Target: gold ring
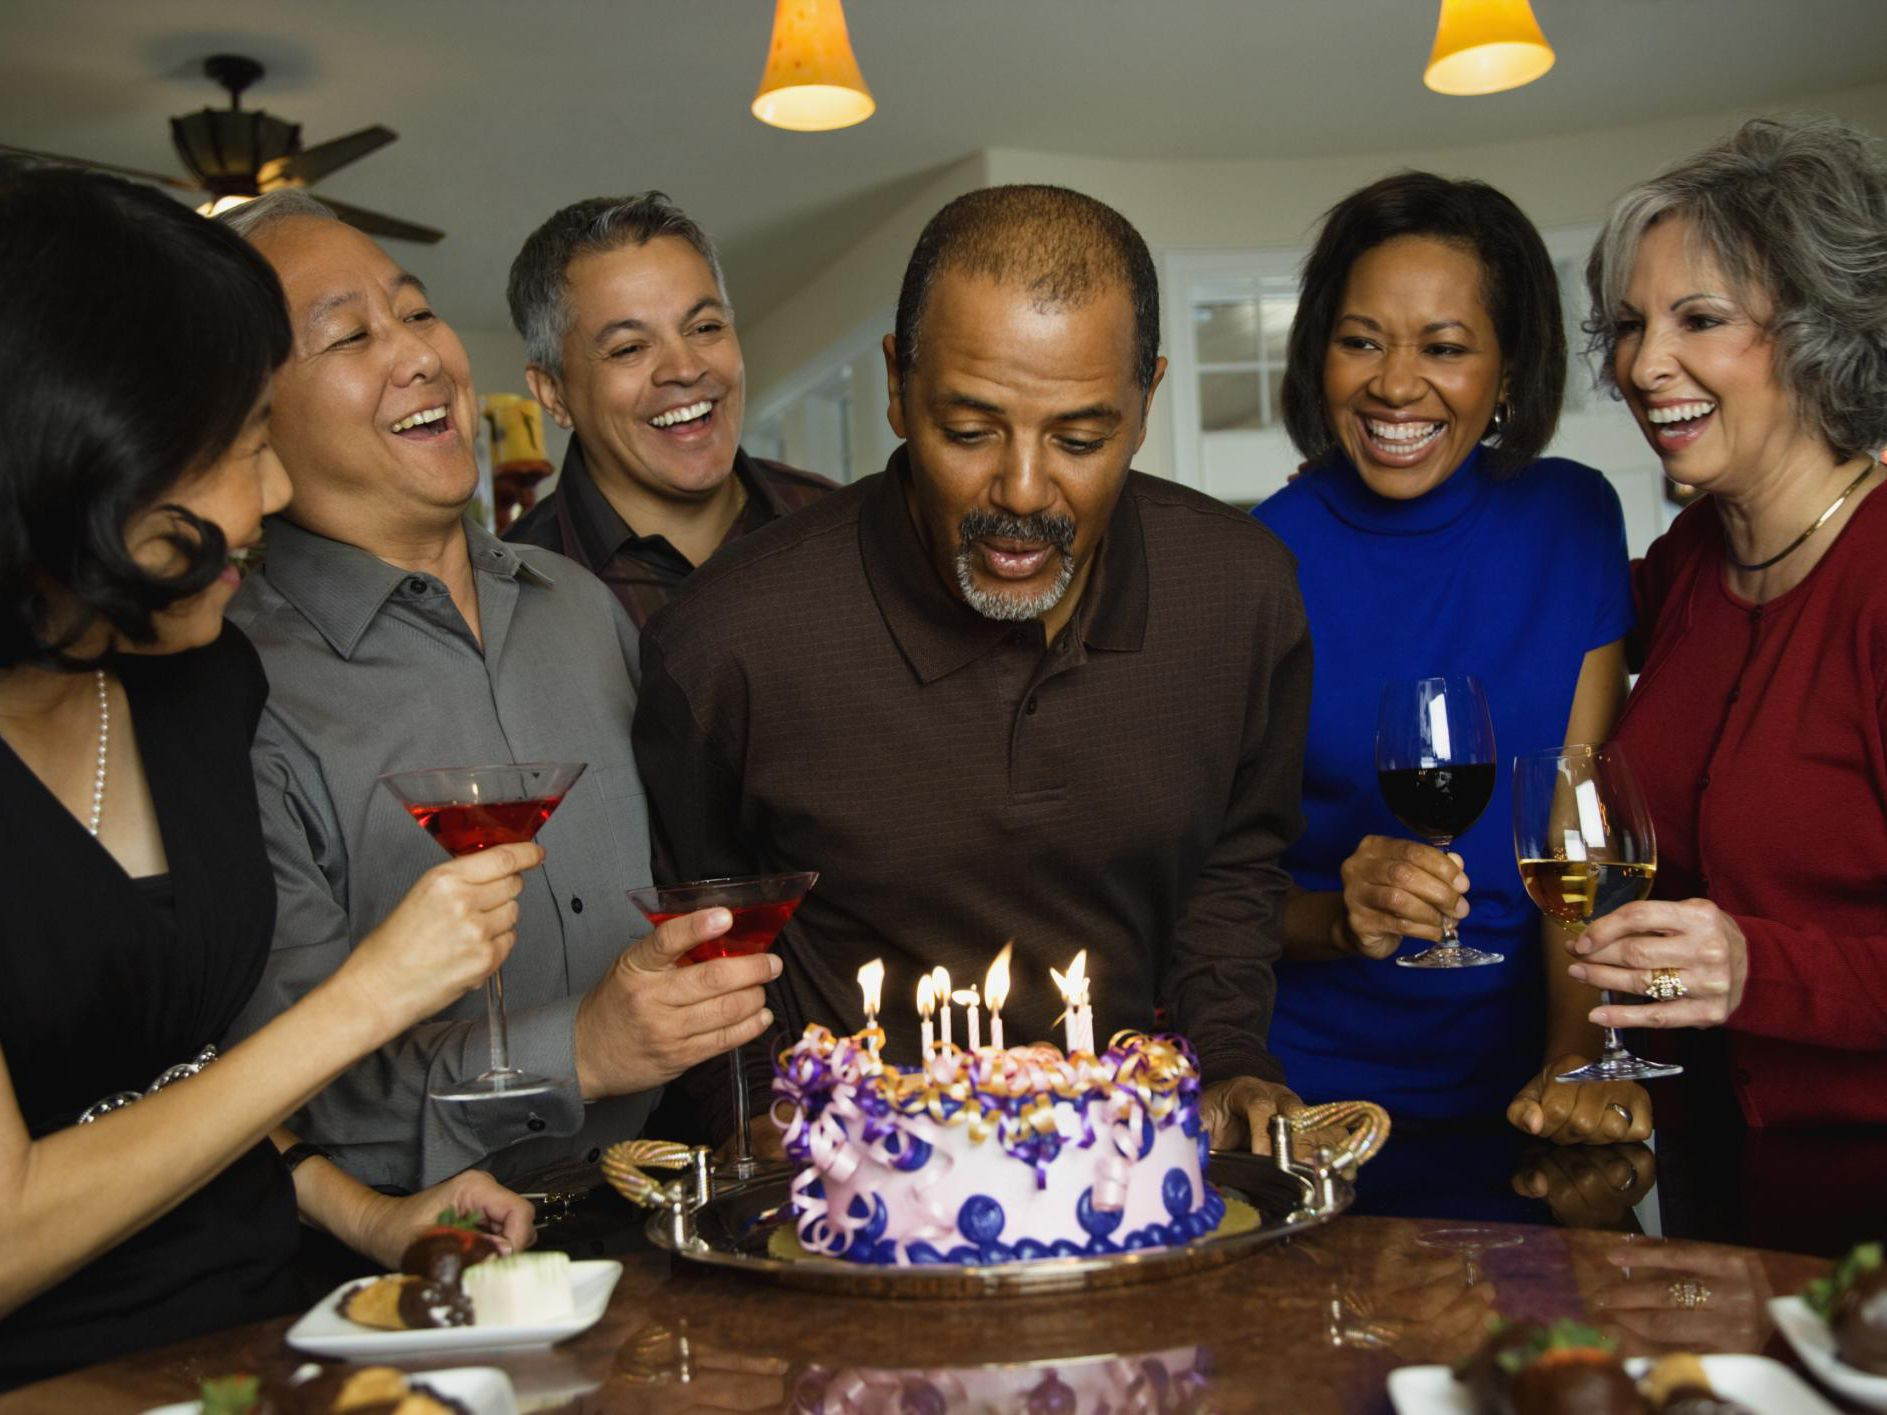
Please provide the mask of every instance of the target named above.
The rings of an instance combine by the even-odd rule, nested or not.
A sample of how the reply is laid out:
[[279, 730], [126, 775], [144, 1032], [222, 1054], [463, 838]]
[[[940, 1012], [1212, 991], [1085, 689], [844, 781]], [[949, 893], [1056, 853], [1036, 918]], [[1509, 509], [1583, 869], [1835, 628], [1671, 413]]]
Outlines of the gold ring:
[[1667, 1294], [1673, 1305], [1685, 1309], [1698, 1309], [1706, 1306], [1712, 1295], [1711, 1289], [1695, 1278], [1683, 1278], [1670, 1283], [1667, 1288]]
[[1689, 991], [1677, 970], [1672, 968], [1660, 968], [1653, 971], [1644, 995], [1658, 1002], [1667, 1002], [1683, 998]]

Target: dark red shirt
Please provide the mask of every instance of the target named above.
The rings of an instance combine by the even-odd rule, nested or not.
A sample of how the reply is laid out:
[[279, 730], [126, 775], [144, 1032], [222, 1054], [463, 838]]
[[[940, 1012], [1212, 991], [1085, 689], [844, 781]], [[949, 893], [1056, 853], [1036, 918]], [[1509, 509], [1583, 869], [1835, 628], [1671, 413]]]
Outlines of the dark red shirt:
[[1887, 496], [1869, 495], [1808, 579], [1765, 605], [1751, 605], [1726, 589], [1722, 522], [1709, 497], [1686, 510], [1635, 569], [1647, 659], [1616, 733], [1647, 793], [1659, 844], [1658, 898], [1707, 897], [1735, 919], [1748, 940], [1749, 972], [1744, 1000], [1728, 1024], [1730, 1079], [1750, 1125], [1887, 1124], [1887, 732], [1882, 731], [1887, 672]]
[[[696, 568], [664, 535], [638, 535], [606, 499], [588, 469], [578, 440], [572, 437], [554, 490], [504, 532], [503, 539], [546, 548], [574, 559], [606, 583], [639, 628], [670, 599]], [[733, 473], [747, 491], [747, 500], [716, 550], [834, 490], [836, 484], [823, 477], [778, 463], [750, 457], [737, 449]]]

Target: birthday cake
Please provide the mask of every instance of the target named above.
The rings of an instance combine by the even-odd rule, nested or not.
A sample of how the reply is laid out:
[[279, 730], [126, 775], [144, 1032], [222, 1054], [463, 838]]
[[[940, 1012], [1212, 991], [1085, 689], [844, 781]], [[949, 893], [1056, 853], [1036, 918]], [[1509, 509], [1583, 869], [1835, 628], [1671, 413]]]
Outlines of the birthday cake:
[[1080, 1050], [1069, 1058], [1052, 1046], [965, 1050], [945, 1044], [916, 1069], [885, 1064], [859, 1037], [837, 1036], [815, 1023], [775, 1061], [774, 1116], [798, 1172], [791, 1185], [800, 1244], [813, 1254], [874, 1265], [983, 1264], [1103, 1254], [1187, 1243], [1217, 1228], [1225, 1202], [1203, 1179], [1209, 1141], [1200, 1115], [1197, 1062], [1184, 1039], [1120, 1032], [1100, 1055]]

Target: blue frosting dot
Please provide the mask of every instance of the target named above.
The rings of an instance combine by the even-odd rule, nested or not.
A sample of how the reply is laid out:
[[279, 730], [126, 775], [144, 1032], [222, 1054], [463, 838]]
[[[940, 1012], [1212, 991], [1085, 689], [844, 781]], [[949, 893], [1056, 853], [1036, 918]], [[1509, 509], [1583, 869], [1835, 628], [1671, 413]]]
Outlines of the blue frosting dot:
[[902, 1415], [945, 1415], [949, 1407], [949, 1400], [936, 1386], [925, 1380], [914, 1377], [906, 1379], [900, 1392], [899, 1409]]
[[1167, 1211], [1176, 1219], [1186, 1215], [1194, 1208], [1192, 1182], [1187, 1173], [1179, 1167], [1172, 1167], [1165, 1173], [1162, 1183], [1162, 1200]]
[[874, 1243], [882, 1236], [888, 1224], [888, 1210], [881, 1197], [875, 1194], [870, 1197], [868, 1205], [865, 1195], [855, 1195], [848, 1206], [848, 1216], [854, 1219], [868, 1220], [855, 1232], [854, 1241], [866, 1245]]
[[911, 1172], [921, 1168], [931, 1159], [932, 1147], [928, 1142], [913, 1136], [905, 1136], [901, 1147], [893, 1153], [893, 1167], [902, 1172]]
[[1006, 1221], [1006, 1217], [999, 1203], [992, 1197], [985, 1195], [973, 1195], [961, 1205], [957, 1219], [958, 1230], [974, 1245], [981, 1247], [994, 1243], [999, 1239]]
[[1155, 1141], [1157, 1128], [1150, 1118], [1143, 1123], [1138, 1157], [1143, 1160], [1149, 1155]]
[[983, 1263], [994, 1264], [1014, 1261], [1017, 1255], [1014, 1249], [1001, 1243], [992, 1243], [983, 1246], [979, 1251], [979, 1258]]
[[1108, 1211], [1096, 1209], [1093, 1202], [1093, 1190], [1091, 1186], [1082, 1193], [1077, 1203], [1077, 1220], [1083, 1231], [1096, 1238], [1109, 1237], [1119, 1226], [1123, 1217], [1123, 1210]]
[[822, 1178], [815, 1178], [804, 1192], [807, 1198], [824, 1198], [826, 1193]]
[[928, 1243], [920, 1241], [910, 1245], [906, 1253], [913, 1264], [937, 1264], [946, 1261], [944, 1254]]
[[1182, 1122], [1182, 1133], [1188, 1138], [1195, 1138], [1203, 1131], [1203, 1123], [1200, 1115], [1196, 1110], [1187, 1114]]
[[1051, 1255], [1048, 1246], [1034, 1239], [1022, 1238], [1014, 1246], [1015, 1257], [1020, 1260], [1037, 1260]]
[[1028, 1415], [1073, 1415], [1077, 1408], [1077, 1398], [1074, 1389], [1062, 1381], [1051, 1370], [1039, 1384], [1025, 1395], [1025, 1409]]

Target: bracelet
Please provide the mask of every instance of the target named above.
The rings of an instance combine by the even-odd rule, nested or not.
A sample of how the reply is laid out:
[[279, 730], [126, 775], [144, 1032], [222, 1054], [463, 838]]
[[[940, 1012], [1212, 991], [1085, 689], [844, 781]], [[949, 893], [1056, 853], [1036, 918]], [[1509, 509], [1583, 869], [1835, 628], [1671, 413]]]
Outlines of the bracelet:
[[278, 1154], [287, 1172], [291, 1175], [300, 1164], [308, 1159], [318, 1157], [333, 1163], [333, 1155], [328, 1150], [311, 1143], [299, 1142]]

